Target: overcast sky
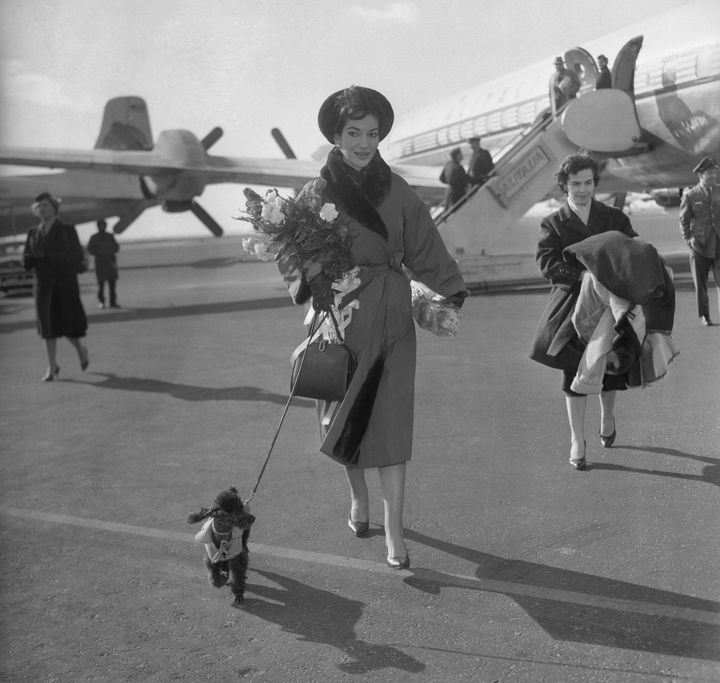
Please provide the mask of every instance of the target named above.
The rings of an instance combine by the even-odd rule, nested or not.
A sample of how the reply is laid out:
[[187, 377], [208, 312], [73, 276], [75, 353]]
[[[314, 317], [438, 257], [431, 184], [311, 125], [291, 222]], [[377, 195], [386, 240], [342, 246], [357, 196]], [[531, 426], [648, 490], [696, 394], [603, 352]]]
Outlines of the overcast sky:
[[[308, 157], [324, 141], [316, 127], [317, 108], [329, 93], [353, 83], [374, 87], [388, 96], [399, 120], [405, 112], [545, 58], [550, 72], [552, 58], [565, 50], [677, 6], [676, 0], [605, 0], [600, 3], [573, 3], [542, 0], [403, 0], [394, 3], [372, 0], [69, 0], [0, 0], [0, 140], [7, 145], [91, 148], [97, 136], [105, 100], [120, 95], [138, 95], [147, 100], [154, 138], [162, 129], [187, 128], [201, 138], [217, 124], [226, 132], [211, 152], [234, 156], [281, 156], [268, 131], [275, 125], [281, 128], [299, 156]], [[238, 227], [229, 217], [240, 203], [241, 187], [208, 188], [201, 201], [225, 228]], [[154, 208], [153, 219], [173, 223], [180, 231], [197, 230], [191, 216], [168, 216]], [[131, 230], [151, 221], [144, 216]]]

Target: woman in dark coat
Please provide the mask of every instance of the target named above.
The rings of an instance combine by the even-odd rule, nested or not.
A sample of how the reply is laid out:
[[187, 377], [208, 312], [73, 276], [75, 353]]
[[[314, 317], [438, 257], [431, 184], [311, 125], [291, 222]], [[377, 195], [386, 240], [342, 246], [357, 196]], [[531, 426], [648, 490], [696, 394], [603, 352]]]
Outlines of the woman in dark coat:
[[[637, 237], [626, 214], [593, 199], [599, 175], [598, 163], [589, 153], [584, 152], [567, 156], [556, 174], [557, 184], [567, 197], [567, 203], [558, 210], [544, 218], [541, 225], [536, 254], [538, 266], [542, 274], [552, 285], [550, 296], [538, 326], [531, 348], [530, 357], [543, 364], [563, 370], [563, 388], [571, 434], [571, 451], [570, 464], [577, 469], [584, 469], [586, 444], [584, 429], [587, 396], [572, 391], [571, 385], [578, 368], [584, 349], [574, 330], [570, 318], [580, 291], [580, 282], [584, 267], [576, 260], [567, 263], [563, 256], [563, 249], [592, 235], [613, 230], [619, 231], [631, 237]], [[616, 391], [627, 388], [626, 376], [606, 374], [603, 383], [603, 390], [600, 395], [601, 417], [601, 444], [610, 448], [616, 437], [614, 410]]]
[[[344, 399], [338, 403], [319, 403], [322, 452], [345, 465], [351, 493], [350, 528], [357, 537], [367, 533], [369, 525], [369, 505], [365, 468], [378, 468], [383, 496], [388, 566], [399, 569], [410, 566], [402, 522], [406, 463], [411, 457], [413, 427], [416, 344], [410, 284], [402, 266], [410, 270], [415, 278], [460, 306], [467, 293], [456, 262], [449, 254], [424, 204], [403, 179], [392, 172], [377, 151], [378, 143], [388, 134], [393, 122], [392, 106], [382, 94], [368, 88], [354, 86], [330, 95], [319, 111], [319, 129], [334, 146], [318, 179], [311, 181], [301, 192], [319, 195], [322, 202], [334, 204], [351, 238], [355, 280], [343, 297], [341, 309], [333, 308], [334, 314], [346, 322], [351, 312], [350, 322], [344, 328], [344, 340], [357, 357], [357, 367]], [[310, 277], [311, 267], [301, 272], [283, 273], [295, 303], [302, 303], [311, 297], [314, 309], [326, 312], [334, 306], [337, 283], [322, 272]]]
[[67, 337], [78, 353], [81, 369], [85, 370], [88, 365], [88, 351], [79, 341], [87, 332], [87, 320], [80, 298], [77, 273], [83, 263], [84, 255], [74, 226], [58, 221], [59, 201], [46, 192], [37, 196], [32, 206], [33, 211], [40, 219], [40, 224], [28, 230], [24, 253], [24, 264], [27, 269], [33, 269], [35, 276], [35, 298], [38, 332], [45, 341], [49, 367], [42, 381], [52, 381], [58, 378], [60, 369], [56, 359], [56, 343], [58, 337]]

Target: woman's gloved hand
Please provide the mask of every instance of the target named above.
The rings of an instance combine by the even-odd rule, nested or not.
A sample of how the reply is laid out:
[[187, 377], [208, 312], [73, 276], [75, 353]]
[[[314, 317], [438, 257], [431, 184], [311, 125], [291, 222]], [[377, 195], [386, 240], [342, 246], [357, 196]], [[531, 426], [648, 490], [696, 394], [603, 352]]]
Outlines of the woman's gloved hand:
[[462, 290], [446, 298], [446, 302], [455, 305], [459, 310], [463, 306], [465, 299], [471, 293], [467, 290]]
[[313, 307], [316, 311], [329, 312], [334, 302], [334, 293], [332, 289], [332, 280], [321, 272], [308, 281], [312, 294], [312, 303]]

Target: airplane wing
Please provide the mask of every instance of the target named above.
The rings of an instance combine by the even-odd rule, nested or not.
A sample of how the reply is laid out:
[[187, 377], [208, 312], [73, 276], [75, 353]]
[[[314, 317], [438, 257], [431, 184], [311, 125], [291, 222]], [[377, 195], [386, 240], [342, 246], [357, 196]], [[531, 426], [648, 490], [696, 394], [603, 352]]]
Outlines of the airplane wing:
[[37, 148], [20, 148], [0, 147], [0, 164], [93, 171], [144, 176], [154, 176], [181, 173], [200, 174], [207, 183], [244, 182], [251, 184], [289, 186], [303, 183], [318, 175], [321, 163], [311, 160], [218, 157], [207, 155], [205, 159], [190, 161], [166, 158], [152, 151], [121, 151], [98, 149], [87, 151]]
[[[0, 164], [83, 170], [144, 176], [159, 176], [186, 173], [201, 176], [206, 185], [229, 182], [284, 187], [295, 187], [317, 177], [323, 162], [314, 160], [255, 158], [251, 157], [236, 158], [204, 154], [196, 160], [184, 160], [153, 151], [120, 151], [104, 149], [83, 150], [0, 147]], [[444, 191], [444, 186], [438, 179], [438, 169], [432, 166], [406, 165], [391, 165], [392, 170], [401, 176], [424, 197], [439, 198]]]

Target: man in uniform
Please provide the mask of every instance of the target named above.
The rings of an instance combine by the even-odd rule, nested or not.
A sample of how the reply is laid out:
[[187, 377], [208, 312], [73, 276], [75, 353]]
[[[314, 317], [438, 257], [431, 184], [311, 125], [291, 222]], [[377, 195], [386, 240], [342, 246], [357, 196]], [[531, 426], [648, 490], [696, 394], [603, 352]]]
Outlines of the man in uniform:
[[690, 267], [696, 292], [696, 298], [699, 316], [703, 325], [712, 326], [709, 312], [708, 275], [712, 269], [718, 296], [718, 307], [720, 311], [720, 195], [716, 186], [718, 175], [718, 165], [712, 157], [705, 156], [692, 171], [698, 175], [699, 181], [697, 185], [683, 193], [679, 212], [680, 230], [689, 250]]
[[450, 154], [450, 159], [445, 165], [439, 177], [440, 181], [448, 185], [445, 200], [445, 210], [448, 211], [457, 202], [462, 199], [467, 191], [470, 179], [461, 163], [463, 157], [461, 149], [459, 147], [452, 150]]

